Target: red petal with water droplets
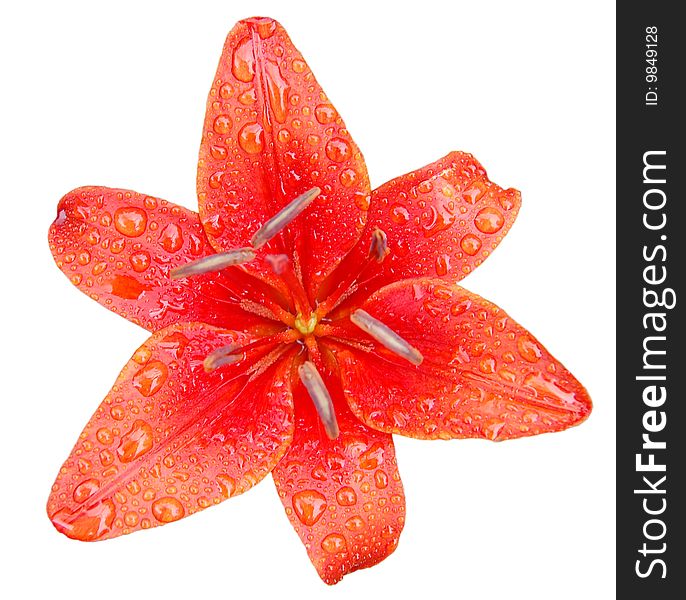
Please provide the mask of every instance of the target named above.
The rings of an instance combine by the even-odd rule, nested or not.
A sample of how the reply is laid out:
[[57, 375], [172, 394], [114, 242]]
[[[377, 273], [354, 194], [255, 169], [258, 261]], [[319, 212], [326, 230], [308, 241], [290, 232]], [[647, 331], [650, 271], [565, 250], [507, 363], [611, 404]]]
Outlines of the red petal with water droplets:
[[369, 252], [369, 242], [376, 227], [386, 232], [389, 252], [368, 289], [375, 289], [405, 278], [445, 276], [449, 274], [452, 280], [459, 281], [485, 260], [505, 236], [515, 219], [521, 204], [520, 193], [513, 189], [504, 190], [489, 180], [485, 170], [469, 153], [453, 152], [438, 161], [420, 169], [389, 181], [373, 191], [366, 228], [357, 247], [342, 267], [356, 269]]
[[285, 452], [293, 436], [293, 408], [289, 375], [292, 360], [282, 359], [250, 382], [247, 368], [238, 364], [225, 367], [208, 374], [203, 370], [203, 360], [209, 352], [223, 345], [250, 341], [247, 335], [202, 324], [174, 325], [158, 332], [139, 348], [125, 367], [108, 395], [90, 420], [57, 477], [46, 509], [56, 528], [69, 537], [84, 541], [101, 540], [178, 520], [247, 490], [267, 475]]
[[[368, 425], [380, 430], [424, 439], [473, 437], [502, 440], [562, 430], [582, 422], [591, 412], [591, 401], [585, 389], [532, 335], [509, 317], [503, 310], [474, 294], [440, 279], [418, 279], [399, 282], [382, 288], [361, 307], [394, 330], [423, 354], [424, 361], [416, 368], [379, 345], [370, 353], [340, 345], [335, 348], [347, 400], [354, 413]], [[350, 334], [361, 341], [365, 335], [349, 323]]]
[[296, 415], [294, 439], [287, 453], [272, 472], [277, 489], [289, 519], [302, 541], [321, 578], [328, 584], [335, 584], [347, 573], [375, 565], [393, 552], [397, 545], [405, 517], [405, 503], [402, 485], [396, 464], [394, 445], [390, 435], [368, 428], [353, 416], [342, 397], [340, 383], [329, 377], [325, 383], [332, 396], [341, 433], [335, 441], [327, 437], [310, 399], [301, 385], [295, 391]]
[[220, 326], [245, 329], [269, 326], [265, 320], [246, 313], [238, 306], [246, 292], [245, 275], [236, 269], [174, 281], [169, 279], [169, 271], [173, 268], [214, 253], [206, 238], [197, 213], [164, 200], [127, 190], [98, 187], [83, 187], [70, 192], [62, 198], [58, 206], [58, 214], [49, 231], [50, 247], [58, 267], [79, 289], [111, 310], [151, 331], [182, 321], [200, 321]]
[[[228, 35], [208, 100], [199, 161], [197, 182], [201, 218], [212, 244], [219, 250], [228, 250], [247, 245], [258, 228], [296, 197], [315, 186], [323, 191], [316, 201], [281, 234], [265, 246], [263, 252], [285, 253], [299, 261], [303, 278], [311, 292], [334, 268], [340, 259], [356, 242], [364, 225], [370, 192], [366, 168], [361, 155], [340, 118], [282, 27], [271, 18], [253, 18], [239, 22]], [[258, 261], [245, 267], [271, 281], [275, 277], [266, 265]]]

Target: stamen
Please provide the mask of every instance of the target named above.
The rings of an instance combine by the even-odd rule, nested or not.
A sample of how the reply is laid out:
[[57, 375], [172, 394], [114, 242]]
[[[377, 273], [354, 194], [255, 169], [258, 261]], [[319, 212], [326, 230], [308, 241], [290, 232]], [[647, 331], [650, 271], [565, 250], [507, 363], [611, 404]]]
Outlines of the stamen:
[[381, 263], [390, 252], [390, 250], [387, 245], [387, 236], [385, 232], [379, 228], [375, 228], [372, 237], [369, 252], [369, 256], [375, 258], [377, 262]]
[[230, 344], [219, 348], [210, 353], [203, 361], [203, 366], [206, 372], [211, 372], [222, 366], [239, 362], [245, 358], [245, 352], [234, 353], [241, 348], [233, 344]]
[[358, 309], [350, 314], [350, 320], [357, 326], [383, 345], [388, 349], [416, 366], [420, 365], [423, 360], [422, 354], [394, 331], [385, 324], [371, 316], [365, 310]]
[[313, 363], [309, 361], [305, 361], [298, 369], [299, 376], [315, 406], [320, 419], [327, 435], [332, 440], [337, 438], [339, 434], [339, 428], [337, 422], [332, 400], [318, 371]]
[[273, 217], [266, 222], [253, 236], [251, 242], [252, 247], [256, 249], [261, 247], [284, 228], [309, 206], [309, 205], [321, 192], [320, 188], [314, 187], [296, 198], [287, 205]]
[[252, 248], [242, 248], [232, 251], [211, 255], [170, 270], [170, 279], [177, 279], [209, 272], [218, 271], [227, 267], [238, 265], [251, 261], [257, 256]]

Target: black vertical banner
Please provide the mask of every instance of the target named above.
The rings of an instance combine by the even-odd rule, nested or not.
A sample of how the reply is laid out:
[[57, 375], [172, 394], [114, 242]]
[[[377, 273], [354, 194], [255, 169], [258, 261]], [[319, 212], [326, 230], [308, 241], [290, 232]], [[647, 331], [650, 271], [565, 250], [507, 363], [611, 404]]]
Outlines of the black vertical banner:
[[683, 285], [686, 274], [686, 232], [682, 230], [686, 172], [685, 145], [686, 74], [683, 24], [677, 13], [678, 2], [617, 3], [617, 273], [618, 277], [617, 432], [617, 577], [619, 598], [673, 599], [686, 597], [686, 532], [683, 525], [686, 508], [686, 343], [682, 315], [686, 300]]

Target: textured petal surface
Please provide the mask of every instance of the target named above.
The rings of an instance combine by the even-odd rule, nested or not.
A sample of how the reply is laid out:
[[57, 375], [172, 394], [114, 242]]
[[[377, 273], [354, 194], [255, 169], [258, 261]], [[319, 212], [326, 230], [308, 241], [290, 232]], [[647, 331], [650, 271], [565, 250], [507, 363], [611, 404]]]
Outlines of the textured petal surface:
[[79, 289], [111, 310], [151, 331], [182, 321], [199, 321], [240, 330], [264, 325], [263, 320], [247, 314], [238, 306], [246, 286], [240, 280], [248, 276], [235, 269], [176, 281], [169, 279], [168, 273], [172, 268], [214, 253], [206, 238], [197, 213], [164, 200], [127, 190], [98, 187], [84, 187], [75, 190], [63, 197], [58, 206], [58, 214], [49, 231], [50, 247], [58, 267]]
[[[380, 430], [421, 438], [461, 438], [472, 437], [502, 440], [561, 430], [582, 422], [591, 411], [591, 401], [585, 389], [533, 336], [509, 317], [503, 310], [458, 286], [439, 279], [414, 279], [392, 284], [376, 292], [362, 308], [388, 325], [423, 354], [425, 360], [416, 368], [378, 345], [371, 353], [341, 345], [335, 349], [347, 399], [354, 413], [367, 424]], [[357, 337], [362, 341], [364, 334], [358, 331]], [[350, 323], [351, 336], [355, 334]]]
[[296, 423], [294, 440], [287, 453], [272, 473], [279, 494], [289, 519], [302, 541], [321, 578], [328, 584], [335, 584], [347, 573], [376, 564], [388, 556], [396, 547], [404, 523], [405, 505], [403, 489], [397, 468], [392, 436], [367, 427], [353, 416], [342, 397], [339, 384], [329, 378], [327, 385], [332, 395], [341, 432], [338, 438], [332, 441], [326, 435], [309, 398], [300, 385], [296, 392]]
[[505, 236], [515, 219], [521, 204], [520, 193], [513, 189], [505, 190], [489, 181], [485, 170], [469, 153], [453, 152], [436, 162], [387, 182], [373, 191], [366, 228], [358, 245], [341, 266], [341, 278], [348, 270], [356, 271], [368, 253], [372, 234], [377, 227], [386, 233], [389, 252], [382, 264], [367, 273], [368, 284], [362, 286], [362, 290], [372, 290], [405, 278], [447, 276], [456, 281], [462, 279], [485, 260]]
[[111, 391], [94, 414], [58, 475], [47, 505], [48, 513], [56, 528], [67, 536], [84, 541], [105, 539], [175, 521], [245, 491], [266, 476], [284, 453], [293, 436], [293, 406], [288, 374], [292, 361], [283, 359], [249, 384], [245, 369], [238, 366], [228, 367], [206, 374], [201, 363], [209, 352], [228, 343], [249, 341], [244, 334], [197, 324], [174, 325], [158, 332], [138, 349], [121, 373]]
[[[228, 250], [247, 245], [258, 228], [298, 195], [316, 186], [323, 190], [318, 199], [280, 235], [267, 244], [263, 252], [286, 253], [300, 263], [303, 278], [312, 290], [334, 268], [338, 261], [355, 243], [364, 224], [370, 192], [366, 168], [362, 157], [340, 118], [282, 27], [272, 19], [256, 18], [239, 22], [228, 35], [208, 100], [198, 167], [198, 192], [201, 217], [210, 240], [217, 249]], [[246, 267], [271, 280], [274, 275], [259, 261]]]

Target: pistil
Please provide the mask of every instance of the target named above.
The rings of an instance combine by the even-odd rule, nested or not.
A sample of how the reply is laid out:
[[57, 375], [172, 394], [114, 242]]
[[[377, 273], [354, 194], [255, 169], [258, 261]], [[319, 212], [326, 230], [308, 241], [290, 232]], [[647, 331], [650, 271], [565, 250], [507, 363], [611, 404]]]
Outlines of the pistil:
[[309, 361], [305, 361], [298, 369], [298, 374], [310, 397], [313, 402], [328, 437], [333, 440], [337, 438], [339, 434], [339, 429], [331, 397], [321, 377], [314, 364]]
[[423, 361], [423, 357], [421, 353], [398, 334], [389, 327], [362, 309], [357, 309], [350, 314], [350, 321], [375, 339], [392, 352], [405, 359], [416, 366], [420, 365]]

